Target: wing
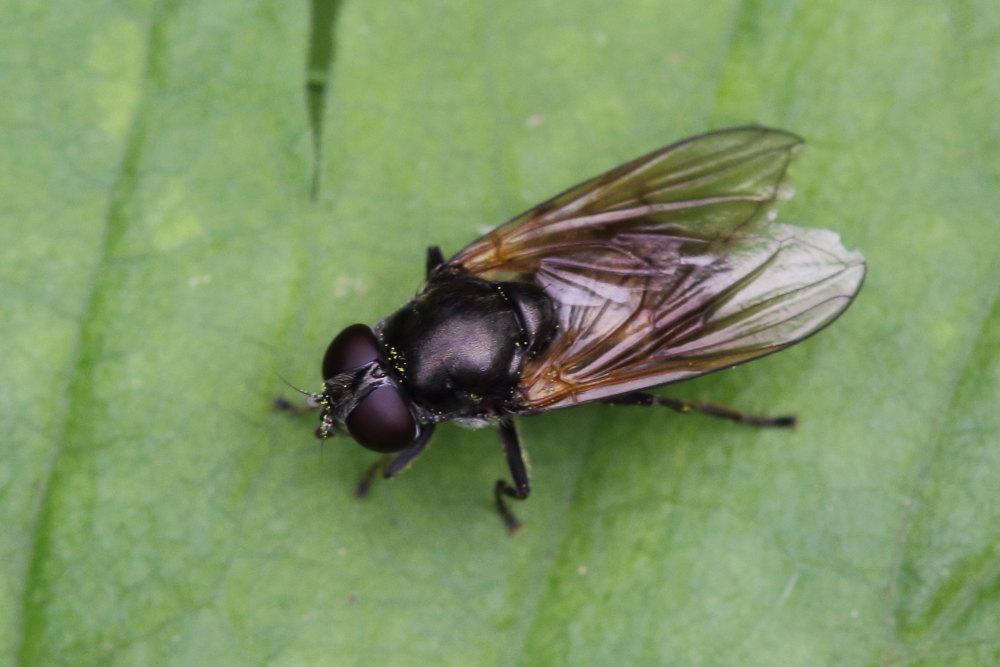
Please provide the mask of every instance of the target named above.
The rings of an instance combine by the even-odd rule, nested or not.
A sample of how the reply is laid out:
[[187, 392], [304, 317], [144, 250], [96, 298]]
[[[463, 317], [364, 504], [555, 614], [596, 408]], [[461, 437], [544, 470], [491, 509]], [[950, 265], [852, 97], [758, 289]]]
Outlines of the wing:
[[663, 148], [575, 187], [485, 235], [458, 253], [448, 264], [490, 280], [526, 280], [540, 285], [556, 304], [560, 333], [542, 353], [528, 362], [522, 374], [521, 401], [526, 411], [563, 407], [671, 383], [751, 360], [794, 344], [829, 324], [847, 307], [862, 284], [865, 268], [862, 256], [844, 249], [835, 233], [774, 223], [770, 214], [794, 150], [802, 143], [798, 137], [781, 131], [752, 127], [709, 133]]

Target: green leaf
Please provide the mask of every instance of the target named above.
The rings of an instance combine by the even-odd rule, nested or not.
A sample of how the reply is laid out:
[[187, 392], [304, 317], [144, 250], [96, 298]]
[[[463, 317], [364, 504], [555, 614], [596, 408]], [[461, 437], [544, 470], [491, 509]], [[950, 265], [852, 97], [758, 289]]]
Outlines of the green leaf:
[[[1000, 12], [993, 2], [677, 2], [555, 3], [365, 2], [99, 2], [0, 5], [0, 317], [6, 350], [0, 361], [0, 614], [0, 664], [502, 664], [979, 665], [1000, 663], [1000, 304], [1000, 78]], [[792, 170], [797, 197], [779, 209], [783, 221], [835, 230], [869, 259], [869, 280], [852, 309], [828, 331], [778, 356], [663, 390], [666, 395], [710, 400], [752, 412], [800, 415], [796, 432], [762, 430], [663, 411], [593, 406], [520, 420], [533, 461], [533, 496], [516, 508], [527, 529], [511, 540], [491, 507], [491, 484], [507, 474], [494, 433], [444, 426], [412, 469], [358, 502], [351, 491], [373, 457], [347, 440], [316, 444], [314, 419], [272, 412], [272, 397], [317, 388], [319, 360], [332, 335], [353, 321], [374, 322], [404, 302], [421, 283], [424, 247], [436, 242], [450, 255], [479, 233], [579, 181], [688, 134], [752, 121], [795, 131], [809, 142]]]

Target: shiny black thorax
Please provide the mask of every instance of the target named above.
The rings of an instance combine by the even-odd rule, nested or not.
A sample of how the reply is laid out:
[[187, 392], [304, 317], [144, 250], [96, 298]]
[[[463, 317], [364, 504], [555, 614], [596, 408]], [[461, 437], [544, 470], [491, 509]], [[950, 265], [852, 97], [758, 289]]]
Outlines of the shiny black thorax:
[[375, 328], [387, 368], [413, 402], [429, 412], [433, 421], [458, 418], [490, 419], [516, 408], [515, 391], [525, 362], [543, 349], [554, 333], [556, 318], [551, 300], [540, 288], [532, 284], [516, 282], [493, 282], [465, 275], [437, 274], [416, 297]]

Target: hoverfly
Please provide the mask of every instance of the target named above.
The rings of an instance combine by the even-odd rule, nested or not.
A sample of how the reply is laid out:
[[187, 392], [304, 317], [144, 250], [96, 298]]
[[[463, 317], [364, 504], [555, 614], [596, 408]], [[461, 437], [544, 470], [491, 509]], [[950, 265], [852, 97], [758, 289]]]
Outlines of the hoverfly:
[[760, 127], [741, 127], [702, 134], [655, 151], [577, 185], [487, 233], [446, 261], [436, 245], [427, 250], [426, 283], [406, 305], [374, 326], [354, 323], [334, 338], [322, 359], [323, 389], [307, 398], [321, 413], [317, 438], [347, 433], [366, 448], [389, 455], [373, 467], [358, 490], [362, 494], [380, 467], [385, 478], [398, 474], [423, 451], [438, 423], [451, 420], [475, 427], [496, 423], [512, 481], [496, 481], [493, 500], [511, 533], [521, 526], [505, 499], [526, 499], [530, 491], [528, 469], [513, 417], [595, 402], [641, 406], [660, 405], [683, 412], [696, 411], [758, 425], [789, 426], [795, 417], [754, 417], [718, 406], [653, 396], [648, 390], [740, 364], [793, 345], [827, 326], [848, 307], [864, 282], [865, 262], [861, 254], [845, 250], [836, 233], [776, 223], [771, 208], [780, 197], [787, 166], [803, 140], [788, 132]]

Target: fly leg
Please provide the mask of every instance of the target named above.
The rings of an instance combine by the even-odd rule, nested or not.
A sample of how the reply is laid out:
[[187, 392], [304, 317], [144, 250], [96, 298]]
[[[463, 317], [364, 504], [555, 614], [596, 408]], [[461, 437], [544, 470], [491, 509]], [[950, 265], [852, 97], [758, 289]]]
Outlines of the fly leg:
[[355, 488], [355, 496], [359, 498], [366, 498], [375, 479], [378, 473], [384, 469], [390, 459], [389, 455], [382, 455], [371, 465], [359, 481]]
[[399, 453], [388, 462], [384, 469], [384, 477], [389, 478], [394, 476], [406, 469], [415, 458], [424, 450], [434, 431], [435, 425], [433, 423], [421, 425], [416, 439], [405, 449]]
[[646, 407], [656, 405], [666, 407], [680, 413], [690, 413], [695, 412], [754, 426], [775, 427], [795, 427], [797, 423], [797, 416], [791, 415], [772, 417], [746, 414], [726, 407], [707, 402], [693, 401], [663, 397], [641, 392], [635, 392], [602, 400], [605, 404], [639, 406]]
[[530, 486], [527, 461], [524, 450], [521, 446], [512, 417], [507, 416], [500, 419], [499, 424], [499, 434], [507, 462], [513, 481], [513, 485], [502, 479], [498, 480], [494, 488], [494, 495], [496, 507], [509, 531], [512, 535], [517, 533], [522, 526], [520, 522], [509, 508], [506, 498], [512, 498], [518, 500], [525, 500], [530, 495]]
[[434, 269], [436, 268], [445, 262], [442, 252], [438, 246], [429, 246], [427, 250], [426, 273], [427, 278], [429, 279]]
[[355, 495], [360, 498], [366, 497], [377, 475], [381, 470], [383, 478], [390, 478], [400, 473], [424, 450], [434, 431], [434, 423], [421, 426], [417, 437], [412, 444], [394, 456], [384, 455], [377, 460], [366, 472], [356, 487]]
[[319, 408], [319, 406], [308, 403], [305, 405], [297, 405], [290, 402], [282, 396], [276, 396], [273, 400], [272, 406], [275, 410], [289, 414], [300, 414], [315, 413]]

